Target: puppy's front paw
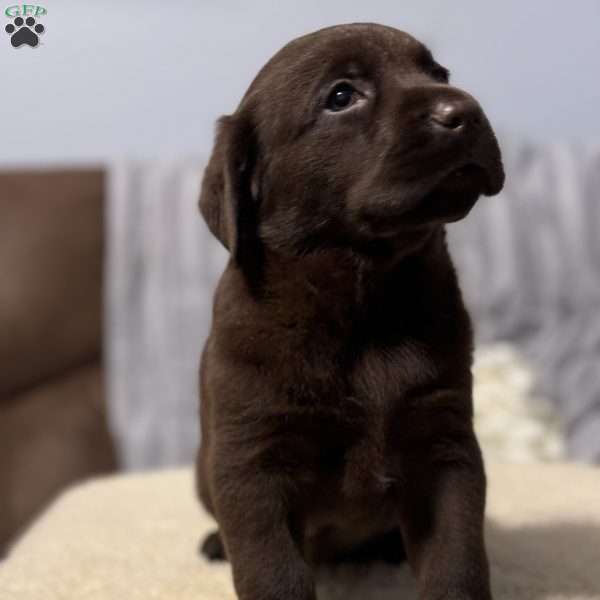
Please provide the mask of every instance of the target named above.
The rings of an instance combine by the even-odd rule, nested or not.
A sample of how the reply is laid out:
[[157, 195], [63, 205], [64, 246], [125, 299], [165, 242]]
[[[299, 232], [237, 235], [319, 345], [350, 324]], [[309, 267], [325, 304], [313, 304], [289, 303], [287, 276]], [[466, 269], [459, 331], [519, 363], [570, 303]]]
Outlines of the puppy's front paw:
[[200, 549], [201, 553], [210, 561], [222, 561], [226, 560], [226, 556], [225, 551], [219, 531], [214, 531], [207, 536], [202, 543]]

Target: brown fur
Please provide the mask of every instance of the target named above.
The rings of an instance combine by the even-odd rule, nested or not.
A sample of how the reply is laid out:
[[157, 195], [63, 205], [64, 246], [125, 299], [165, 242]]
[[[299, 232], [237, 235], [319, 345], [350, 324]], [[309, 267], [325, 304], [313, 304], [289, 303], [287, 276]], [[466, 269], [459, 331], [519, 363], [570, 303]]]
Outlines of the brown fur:
[[[489, 576], [483, 538], [485, 479], [481, 455], [472, 427], [471, 328], [445, 241], [444, 223], [464, 217], [481, 193], [496, 194], [504, 180], [497, 140], [474, 98], [447, 83], [447, 74], [425, 47], [404, 32], [370, 23], [327, 28], [289, 43], [260, 71], [234, 114], [221, 119], [213, 154], [204, 176], [200, 207], [209, 227], [232, 254], [216, 292], [212, 330], [203, 354], [201, 370], [202, 443], [198, 461], [198, 489], [204, 505], [217, 519], [221, 534], [208, 537], [203, 550], [214, 559], [226, 553], [232, 564], [235, 587], [241, 600], [314, 600], [313, 564], [358, 556], [398, 560], [404, 551], [418, 581], [421, 599], [490, 599]], [[338, 108], [339, 94], [350, 94], [349, 105]], [[353, 88], [341, 93], [340, 80]]]

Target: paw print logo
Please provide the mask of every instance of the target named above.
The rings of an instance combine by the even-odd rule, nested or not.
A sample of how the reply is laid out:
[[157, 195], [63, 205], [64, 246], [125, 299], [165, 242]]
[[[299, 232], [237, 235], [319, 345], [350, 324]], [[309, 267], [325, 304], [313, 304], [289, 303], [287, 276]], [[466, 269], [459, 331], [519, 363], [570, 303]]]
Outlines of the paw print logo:
[[13, 22], [13, 24], [6, 25], [5, 30], [12, 37], [10, 38], [12, 46], [16, 48], [24, 44], [35, 48], [39, 42], [39, 38], [38, 34], [42, 34], [45, 30], [44, 26], [39, 23], [37, 25], [34, 18], [30, 16], [25, 20], [21, 17], [16, 17]]

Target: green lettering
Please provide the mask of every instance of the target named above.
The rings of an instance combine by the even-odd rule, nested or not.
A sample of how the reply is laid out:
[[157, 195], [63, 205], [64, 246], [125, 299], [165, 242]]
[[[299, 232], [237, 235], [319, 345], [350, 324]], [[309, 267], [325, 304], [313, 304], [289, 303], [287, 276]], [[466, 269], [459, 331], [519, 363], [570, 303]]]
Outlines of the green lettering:
[[25, 3], [22, 7], [22, 16], [31, 15], [32, 15], [34, 11], [32, 10], [36, 7], [33, 5], [25, 5]]
[[18, 5], [14, 5], [6, 8], [5, 13], [6, 16], [10, 18], [14, 17], [19, 16], [19, 7]]
[[43, 15], [47, 14], [47, 10], [44, 7], [40, 6], [36, 6], [36, 10], [34, 14], [34, 16], [38, 17]]

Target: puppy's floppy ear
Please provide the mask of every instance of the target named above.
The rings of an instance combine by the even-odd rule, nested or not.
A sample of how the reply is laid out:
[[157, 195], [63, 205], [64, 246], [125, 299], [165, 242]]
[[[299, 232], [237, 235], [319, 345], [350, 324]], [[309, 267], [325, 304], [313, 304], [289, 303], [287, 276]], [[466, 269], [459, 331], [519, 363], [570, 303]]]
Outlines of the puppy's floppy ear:
[[247, 117], [240, 115], [224, 116], [219, 119], [213, 152], [204, 173], [199, 203], [200, 210], [210, 230], [230, 252], [235, 261], [241, 266], [257, 249], [250, 246], [258, 243], [258, 212], [257, 199], [253, 197], [252, 190], [253, 173], [256, 163], [256, 147], [253, 129]]

